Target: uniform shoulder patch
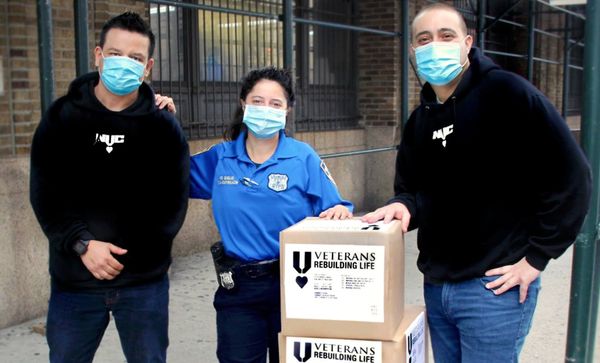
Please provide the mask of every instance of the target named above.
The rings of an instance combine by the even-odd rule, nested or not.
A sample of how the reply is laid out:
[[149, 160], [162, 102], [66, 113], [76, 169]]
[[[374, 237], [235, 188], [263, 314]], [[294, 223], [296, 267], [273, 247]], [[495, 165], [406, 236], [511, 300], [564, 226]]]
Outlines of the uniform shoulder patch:
[[337, 186], [337, 185], [326, 165], [324, 161], [322, 160], [321, 159], [320, 167], [327, 177], [333, 184]]
[[288, 189], [288, 180], [289, 179], [288, 175], [272, 173], [273, 174], [269, 174], [268, 179], [268, 187], [273, 190], [277, 192], [280, 192]]

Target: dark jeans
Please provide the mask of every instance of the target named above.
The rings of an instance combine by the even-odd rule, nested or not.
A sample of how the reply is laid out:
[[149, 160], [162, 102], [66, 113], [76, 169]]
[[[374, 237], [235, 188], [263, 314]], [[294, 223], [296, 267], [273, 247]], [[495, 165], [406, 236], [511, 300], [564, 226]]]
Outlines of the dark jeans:
[[100, 292], [65, 291], [53, 286], [51, 293], [47, 322], [47, 340], [50, 347], [50, 363], [87, 363], [92, 361], [109, 321], [109, 312], [112, 312], [119, 335], [122, 348], [128, 363], [143, 363], [166, 362], [166, 352], [168, 345], [168, 321], [169, 281], [166, 275], [161, 281], [130, 287], [117, 288]]
[[279, 274], [276, 273], [253, 278], [243, 274], [239, 274], [235, 276], [236, 289], [230, 291], [220, 287], [215, 294], [214, 305], [217, 314], [217, 333], [218, 337], [217, 354], [220, 363], [264, 363], [268, 354], [270, 363], [279, 363], [277, 334], [281, 331]]

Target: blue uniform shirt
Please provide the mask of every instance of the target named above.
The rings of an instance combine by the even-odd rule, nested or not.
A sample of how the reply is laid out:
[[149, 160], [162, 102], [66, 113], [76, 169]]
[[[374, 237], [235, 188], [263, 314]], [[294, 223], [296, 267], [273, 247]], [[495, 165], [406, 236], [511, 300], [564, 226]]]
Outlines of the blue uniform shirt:
[[240, 134], [236, 140], [215, 145], [206, 151], [195, 155], [191, 159], [190, 184], [190, 198], [212, 199], [213, 213], [227, 253], [244, 261], [268, 260], [279, 257], [279, 232], [308, 216], [317, 216], [320, 212], [338, 204], [343, 204], [352, 211], [352, 204], [342, 199], [333, 180], [324, 163], [309, 145], [288, 137], [281, 131], [277, 149], [271, 158], [258, 166], [249, 159], [245, 147], [246, 133]]

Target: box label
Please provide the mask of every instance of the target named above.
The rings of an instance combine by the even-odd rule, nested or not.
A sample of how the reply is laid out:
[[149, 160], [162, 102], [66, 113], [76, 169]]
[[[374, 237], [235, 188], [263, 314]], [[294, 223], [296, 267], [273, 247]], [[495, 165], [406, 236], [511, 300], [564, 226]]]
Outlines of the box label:
[[333, 320], [347, 321], [384, 322], [384, 282], [385, 246], [310, 244], [287, 244], [285, 248], [285, 302], [287, 318], [298, 319]]
[[367, 232], [372, 231], [385, 231], [398, 221], [393, 221], [387, 224], [385, 224], [381, 221], [369, 224], [363, 222], [359, 219], [334, 220], [318, 219], [309, 219], [311, 220], [306, 220], [291, 227], [287, 230], [299, 231], [297, 230], [318, 231], [345, 231], [358, 232], [363, 231]]
[[405, 333], [406, 345], [406, 363], [425, 363], [425, 356], [426, 352], [425, 347], [425, 316], [423, 312], [421, 312], [408, 328]]
[[357, 340], [331, 339], [292, 337], [286, 337], [286, 358], [285, 362], [289, 363], [302, 362], [320, 363], [325, 362], [329, 363], [334, 362], [340, 363], [347, 362], [357, 362], [382, 363], [382, 343], [379, 341]]

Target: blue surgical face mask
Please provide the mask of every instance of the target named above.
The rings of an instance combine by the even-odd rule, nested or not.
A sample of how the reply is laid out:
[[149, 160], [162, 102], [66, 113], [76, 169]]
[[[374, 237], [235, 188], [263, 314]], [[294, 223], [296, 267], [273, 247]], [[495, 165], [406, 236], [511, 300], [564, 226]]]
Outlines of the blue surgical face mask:
[[417, 70], [420, 76], [432, 85], [441, 86], [446, 85], [453, 81], [461, 72], [468, 59], [461, 65], [461, 47], [460, 43], [454, 42], [432, 42], [414, 49], [416, 58]]
[[102, 54], [103, 60], [103, 65], [101, 73], [101, 79], [105, 87], [112, 93], [119, 96], [127, 95], [135, 91], [141, 85], [145, 67], [143, 64], [125, 56], [115, 56], [105, 57]]
[[285, 128], [286, 120], [286, 115], [287, 113], [285, 109], [278, 109], [266, 106], [245, 105], [243, 120], [243, 122], [254, 136], [265, 139], [274, 137], [279, 131]]

